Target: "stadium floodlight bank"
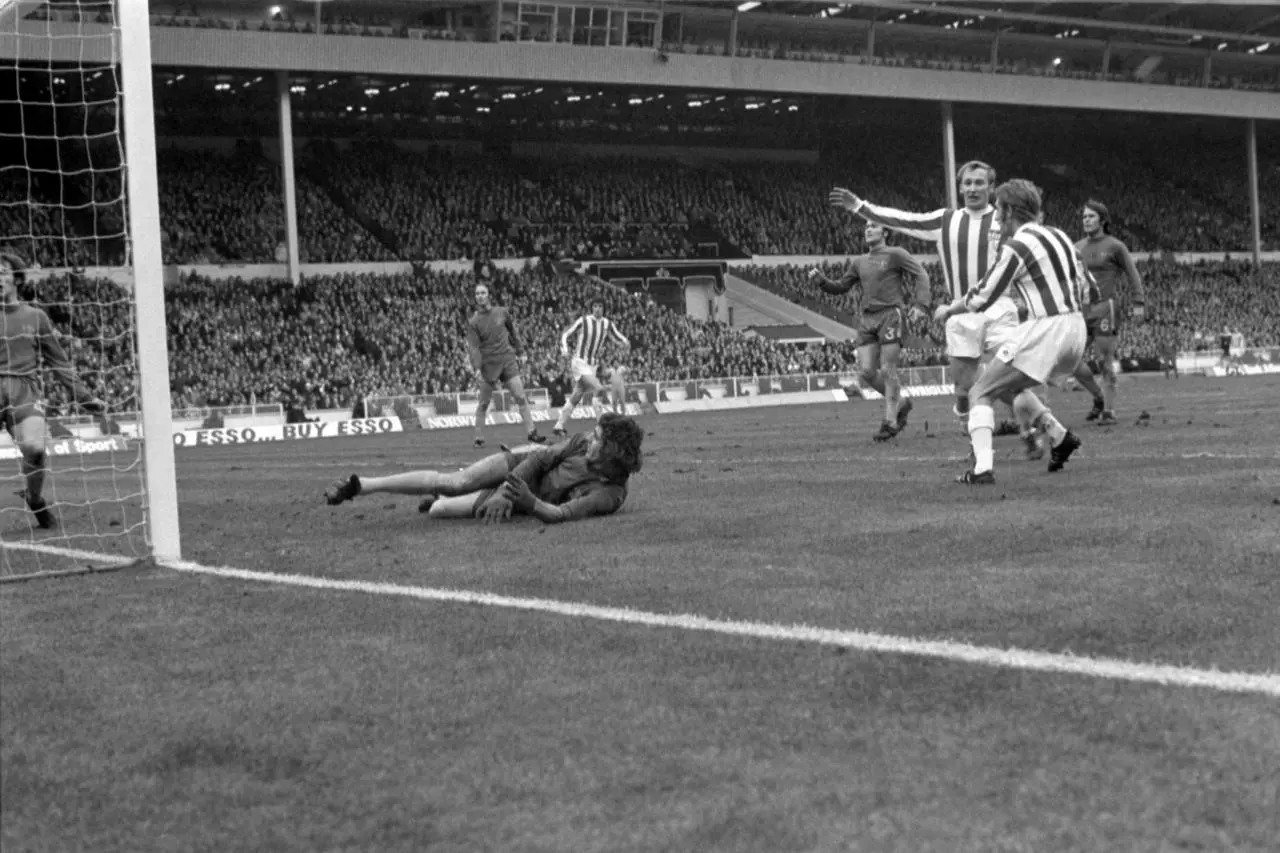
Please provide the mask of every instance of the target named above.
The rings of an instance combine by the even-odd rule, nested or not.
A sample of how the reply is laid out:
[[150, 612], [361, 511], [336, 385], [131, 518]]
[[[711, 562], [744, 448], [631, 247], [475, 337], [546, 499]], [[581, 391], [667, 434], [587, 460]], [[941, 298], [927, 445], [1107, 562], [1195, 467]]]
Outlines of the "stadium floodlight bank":
[[[0, 2], [0, 64], [6, 84], [0, 99], [0, 248], [31, 264], [19, 295], [49, 315], [82, 383], [108, 405], [105, 415], [87, 419], [46, 369], [38, 376], [48, 433], [43, 494], [58, 524], [41, 529], [25, 501], [30, 464], [21, 453], [4, 453], [0, 508], [0, 580], [87, 571], [83, 552], [103, 553], [103, 566], [120, 566], [121, 558], [175, 560], [181, 557], [171, 416], [156, 161], [148, 3], [122, 0], [62, 5]], [[112, 411], [142, 413], [117, 423]], [[84, 274], [86, 268], [110, 270], [107, 276]]]

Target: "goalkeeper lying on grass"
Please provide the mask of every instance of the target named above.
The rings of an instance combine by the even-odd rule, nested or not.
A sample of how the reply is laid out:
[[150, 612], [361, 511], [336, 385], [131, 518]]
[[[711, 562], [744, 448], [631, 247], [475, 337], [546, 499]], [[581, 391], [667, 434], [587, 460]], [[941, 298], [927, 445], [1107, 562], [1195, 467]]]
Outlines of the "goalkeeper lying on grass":
[[580, 433], [559, 444], [549, 446], [527, 445], [488, 456], [458, 472], [417, 471], [383, 477], [362, 478], [353, 473], [324, 492], [327, 503], [337, 505], [361, 495], [378, 493], [424, 496], [418, 508], [433, 518], [483, 518], [487, 524], [508, 520], [513, 512], [532, 516], [549, 524], [615, 513], [626, 500], [628, 478], [641, 469], [644, 431], [632, 418], [612, 412], [601, 415], [593, 433]]

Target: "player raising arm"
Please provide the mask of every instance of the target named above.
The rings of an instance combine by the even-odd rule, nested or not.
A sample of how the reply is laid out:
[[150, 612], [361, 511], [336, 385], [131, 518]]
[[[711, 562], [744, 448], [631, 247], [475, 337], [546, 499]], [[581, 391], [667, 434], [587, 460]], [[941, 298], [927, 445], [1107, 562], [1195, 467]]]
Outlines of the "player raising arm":
[[46, 366], [86, 412], [102, 413], [106, 405], [89, 391], [78, 378], [45, 311], [20, 301], [18, 289], [26, 274], [26, 264], [11, 253], [0, 253], [0, 408], [0, 420], [19, 448], [25, 482], [25, 500], [41, 528], [54, 528], [58, 521], [42, 495], [47, 466], [45, 403], [39, 379], [40, 368]]
[[862, 379], [885, 398], [884, 422], [873, 437], [875, 441], [885, 441], [897, 435], [905, 427], [912, 405], [910, 400], [901, 400], [898, 366], [908, 302], [912, 313], [927, 316], [930, 305], [930, 281], [927, 273], [915, 258], [903, 248], [886, 246], [884, 227], [869, 221], [864, 232], [868, 252], [853, 260], [845, 276], [837, 283], [817, 270], [811, 272], [821, 289], [830, 294], [845, 294], [856, 286], [860, 287], [861, 322], [856, 341], [858, 363]]
[[[561, 355], [569, 362], [569, 371], [574, 385], [573, 392], [562, 408], [553, 431], [554, 436], [561, 437], [566, 434], [566, 425], [575, 407], [584, 400], [591, 401], [602, 387], [598, 377], [599, 357], [606, 340], [613, 340], [625, 351], [630, 348], [630, 342], [604, 313], [604, 303], [594, 299], [590, 305], [590, 313], [579, 317], [560, 336]], [[625, 405], [625, 388], [622, 369], [614, 369], [613, 386], [615, 408], [620, 404]], [[576, 335], [576, 343], [570, 344]]]
[[[1088, 307], [1086, 314], [1087, 333], [1101, 364], [1103, 380], [1100, 396], [1095, 394], [1093, 407], [1086, 419], [1102, 425], [1113, 425], [1117, 423], [1114, 411], [1117, 376], [1115, 364], [1120, 318], [1118, 303], [1119, 282], [1126, 279], [1130, 289], [1133, 321], [1140, 323], [1145, 319], [1145, 291], [1141, 277], [1125, 244], [1110, 234], [1110, 217], [1107, 206], [1091, 198], [1082, 209], [1082, 224], [1085, 235], [1076, 245], [1087, 268], [1096, 282], [1098, 300]], [[1083, 361], [1075, 377], [1088, 387], [1093, 378], [1087, 363]]]
[[326, 503], [336, 505], [362, 495], [381, 493], [422, 496], [418, 509], [432, 518], [482, 518], [488, 523], [506, 521], [514, 512], [529, 515], [550, 524], [615, 513], [626, 501], [629, 477], [641, 469], [644, 431], [632, 418], [609, 412], [600, 417], [592, 433], [578, 434], [561, 443], [544, 447], [528, 445], [488, 456], [459, 472], [417, 471], [381, 477], [361, 477], [354, 473], [325, 491]]
[[533, 426], [532, 415], [520, 375], [520, 365], [525, 359], [521, 340], [508, 309], [492, 304], [489, 287], [483, 283], [476, 285], [474, 292], [477, 308], [468, 321], [467, 330], [468, 352], [479, 391], [479, 398], [475, 416], [475, 447], [484, 445], [483, 431], [495, 384], [504, 384], [515, 399], [522, 417], [528, 441], [538, 443], [545, 441]]
[[[957, 299], [979, 284], [996, 261], [1000, 240], [999, 220], [990, 200], [996, 174], [992, 167], [982, 161], [970, 161], [958, 169], [957, 180], [964, 205], [960, 210], [945, 208], [926, 213], [907, 212], [871, 204], [847, 189], [837, 187], [828, 195], [831, 204], [857, 214], [870, 221], [911, 237], [935, 243], [951, 297]], [[980, 361], [985, 352], [994, 349], [1018, 322], [1018, 307], [1010, 298], [1001, 298], [983, 313], [961, 314], [951, 318], [946, 324], [946, 343], [956, 395], [956, 415], [967, 416], [969, 404], [968, 392], [978, 374]]]

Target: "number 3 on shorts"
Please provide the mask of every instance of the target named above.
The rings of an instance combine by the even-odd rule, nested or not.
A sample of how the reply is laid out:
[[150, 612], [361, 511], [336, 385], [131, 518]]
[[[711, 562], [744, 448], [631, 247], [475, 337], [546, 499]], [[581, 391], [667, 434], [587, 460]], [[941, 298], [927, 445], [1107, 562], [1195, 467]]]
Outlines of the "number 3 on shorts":
[[881, 333], [882, 342], [888, 344], [897, 343], [901, 337], [901, 314], [899, 311], [896, 317], [891, 317], [884, 323]]

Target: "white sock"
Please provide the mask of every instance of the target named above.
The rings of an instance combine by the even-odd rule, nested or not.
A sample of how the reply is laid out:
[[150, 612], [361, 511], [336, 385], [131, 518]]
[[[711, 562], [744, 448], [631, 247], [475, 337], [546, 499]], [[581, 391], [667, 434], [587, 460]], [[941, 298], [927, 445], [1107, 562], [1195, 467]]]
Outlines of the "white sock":
[[1050, 437], [1052, 446], [1057, 447], [1065, 437], [1067, 430], [1053, 415], [1050, 411], [1046, 410], [1039, 416], [1039, 426]]
[[970, 410], [968, 426], [975, 458], [974, 472], [980, 473], [992, 470], [994, 464], [993, 451], [994, 412], [992, 407], [988, 405], [973, 405]]

